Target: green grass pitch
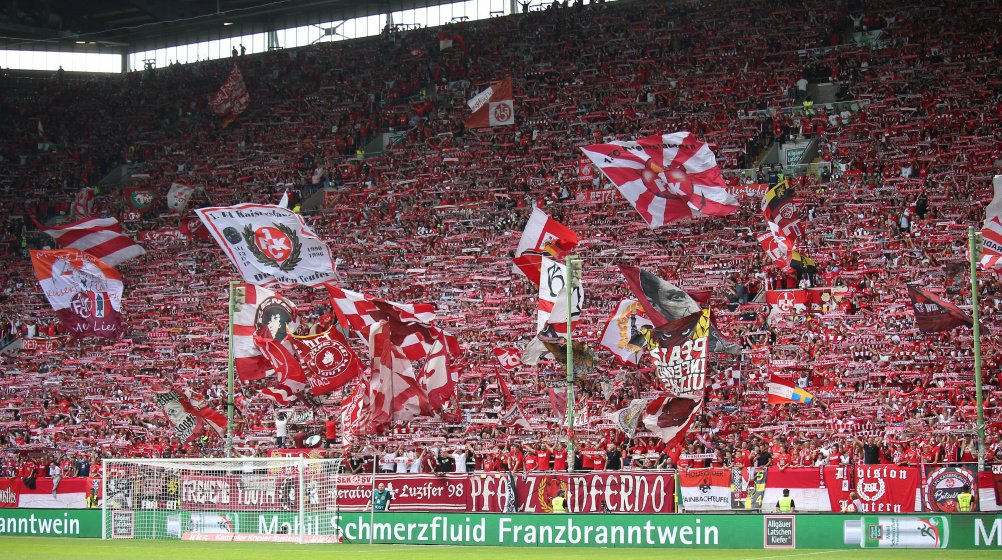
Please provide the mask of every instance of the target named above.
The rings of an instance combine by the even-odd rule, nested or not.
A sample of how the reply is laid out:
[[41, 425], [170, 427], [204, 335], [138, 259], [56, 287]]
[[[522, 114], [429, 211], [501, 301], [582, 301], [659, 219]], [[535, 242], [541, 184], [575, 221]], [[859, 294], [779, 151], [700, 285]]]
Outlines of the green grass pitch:
[[17, 537], [2, 537], [0, 541], [0, 560], [114, 560], [118, 559], [155, 560], [280, 560], [284, 559], [337, 560], [550, 560], [565, 558], [576, 560], [608, 560], [612, 557], [625, 555], [631, 560], [697, 559], [702, 560], [770, 560], [783, 558], [817, 560], [860, 560], [869, 559], [892, 560], [981, 560], [988, 558], [1002, 558], [1002, 551], [874, 550], [843, 551], [821, 550], [719, 550], [659, 549], [507, 548], [495, 547], [376, 545], [306, 545], [259, 543], [209, 543], [169, 541], [105, 541], [101, 540]]

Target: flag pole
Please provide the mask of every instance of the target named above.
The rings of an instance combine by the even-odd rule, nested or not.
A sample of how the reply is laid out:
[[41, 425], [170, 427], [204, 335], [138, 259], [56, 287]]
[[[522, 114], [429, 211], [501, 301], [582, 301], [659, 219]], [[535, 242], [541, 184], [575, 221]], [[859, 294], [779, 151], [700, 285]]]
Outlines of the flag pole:
[[979, 308], [977, 268], [980, 252], [976, 233], [973, 226], [969, 226], [968, 233], [970, 264], [972, 313], [973, 322], [974, 370], [976, 395], [978, 450], [977, 448], [978, 472], [984, 471], [985, 449], [985, 430], [983, 405], [982, 382], [981, 337], [979, 319]]
[[228, 364], [227, 387], [227, 426], [225, 450], [226, 457], [231, 457], [232, 451], [233, 420], [234, 412], [234, 370], [233, 347], [235, 292], [236, 281], [230, 281], [229, 286], [229, 293], [228, 314], [229, 318], [228, 327]]
[[573, 291], [579, 278], [581, 262], [579, 258], [569, 254], [565, 261], [565, 281], [567, 333], [566, 354], [567, 401], [566, 408], [567, 432], [567, 466], [568, 472], [573, 472], [575, 460], [574, 447], [574, 406], [575, 402], [574, 389], [573, 349], [572, 344], [573, 306]]

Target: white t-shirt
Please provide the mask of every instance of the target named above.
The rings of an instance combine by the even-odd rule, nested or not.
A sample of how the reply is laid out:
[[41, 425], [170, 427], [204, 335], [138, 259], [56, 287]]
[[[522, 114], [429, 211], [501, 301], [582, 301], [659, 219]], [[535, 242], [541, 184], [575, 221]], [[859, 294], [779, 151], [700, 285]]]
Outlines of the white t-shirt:
[[61, 476], [62, 474], [61, 468], [56, 464], [53, 463], [49, 468], [49, 474], [51, 478], [55, 478]]
[[396, 456], [395, 452], [390, 452], [384, 454], [380, 462], [380, 470], [395, 470], [395, 462]]
[[277, 437], [287, 437], [288, 433], [287, 428], [288, 420], [283, 420], [277, 419], [275, 424], [276, 426], [276, 433]]
[[464, 453], [454, 453], [450, 456], [455, 460], [455, 472], [459, 473], [463, 473], [467, 472], [467, 453], [463, 452]]

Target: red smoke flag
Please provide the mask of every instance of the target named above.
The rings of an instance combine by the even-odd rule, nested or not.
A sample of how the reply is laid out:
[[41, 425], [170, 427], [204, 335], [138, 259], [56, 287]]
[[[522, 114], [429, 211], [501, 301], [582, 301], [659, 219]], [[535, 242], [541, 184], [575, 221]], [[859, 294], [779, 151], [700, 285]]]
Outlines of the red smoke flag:
[[215, 113], [223, 117], [223, 124], [224, 128], [249, 106], [249, 95], [239, 67], [234, 63], [230, 74], [219, 90], [210, 101], [210, 105]]
[[728, 191], [714, 155], [707, 144], [698, 140], [689, 132], [678, 132], [628, 141], [623, 141], [585, 146], [580, 149], [606, 176], [639, 213], [651, 229], [663, 226], [670, 222], [688, 218], [706, 216], [726, 216], [739, 210], [739, 203]]
[[121, 277], [117, 271], [93, 256], [76, 249], [63, 249], [46, 251], [31, 251], [30, 255], [34, 271], [41, 287], [64, 328], [74, 338], [94, 337], [115, 338], [119, 337], [121, 317], [120, 313], [123, 285]]
[[419, 415], [426, 406], [426, 397], [420, 389], [410, 361], [399, 350], [391, 341], [391, 329], [384, 320], [370, 328], [370, 354], [371, 362], [369, 412], [373, 428], [379, 432], [393, 421], [401, 422], [409, 420]]
[[371, 411], [370, 402], [371, 391], [367, 376], [363, 375], [358, 377], [353, 392], [344, 402], [341, 407], [342, 437], [346, 446], [354, 442], [357, 436], [371, 434], [378, 432], [371, 422]]
[[358, 358], [349, 346], [341, 333], [331, 328], [318, 335], [302, 337], [293, 336], [289, 340], [298, 353], [302, 367], [304, 367], [312, 394], [321, 395], [334, 391], [358, 376], [361, 370]]
[[275, 340], [281, 343], [288, 344], [298, 325], [297, 308], [291, 301], [268, 289], [249, 284], [238, 284], [234, 288], [243, 300], [235, 303], [233, 347], [234, 366], [241, 382], [260, 379], [274, 372], [274, 368], [270, 361], [263, 355], [259, 346], [255, 341], [255, 337]]
[[1002, 267], [1002, 175], [996, 175], [993, 179], [994, 197], [986, 209], [985, 222], [982, 232], [983, 242], [980, 265], [983, 270], [996, 270]]
[[960, 326], [973, 326], [973, 317], [953, 304], [916, 285], [908, 285], [909, 296], [913, 304], [917, 327], [923, 332], [934, 332], [951, 330]]
[[103, 218], [99, 219], [89, 219], [53, 227], [46, 227], [35, 221], [36, 226], [42, 231], [50, 236], [62, 247], [78, 249], [95, 257], [111, 267], [115, 267], [128, 260], [145, 254], [145, 250], [133, 240], [123, 234], [119, 222], [114, 218]]
[[514, 115], [512, 81], [510, 77], [490, 86], [468, 101], [468, 105], [472, 113], [466, 121], [465, 126], [470, 129], [514, 125]]
[[542, 256], [548, 256], [555, 259], [561, 259], [572, 251], [579, 241], [577, 234], [569, 228], [553, 219], [535, 206], [525, 227], [515, 254], [513, 272], [519, 273], [525, 276], [536, 285], [540, 285], [540, 272]]

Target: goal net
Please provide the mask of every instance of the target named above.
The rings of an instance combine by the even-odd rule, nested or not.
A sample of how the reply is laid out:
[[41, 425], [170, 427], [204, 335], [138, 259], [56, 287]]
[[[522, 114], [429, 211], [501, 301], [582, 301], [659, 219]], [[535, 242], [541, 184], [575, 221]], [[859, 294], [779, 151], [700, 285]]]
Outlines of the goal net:
[[102, 538], [230, 541], [323, 542], [339, 542], [338, 517], [338, 483], [342, 459], [284, 458], [241, 458], [233, 459], [105, 459], [102, 477]]

